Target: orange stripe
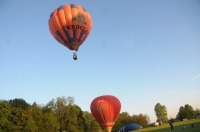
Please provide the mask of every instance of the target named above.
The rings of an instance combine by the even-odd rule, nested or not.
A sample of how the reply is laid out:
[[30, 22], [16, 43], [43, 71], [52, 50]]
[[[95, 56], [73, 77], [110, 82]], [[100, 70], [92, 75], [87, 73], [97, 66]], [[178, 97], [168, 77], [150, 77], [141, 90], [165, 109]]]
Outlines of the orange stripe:
[[[78, 13], [78, 15], [81, 14], [82, 15], [83, 14], [83, 10], [81, 6], [79, 5], [77, 5]], [[79, 39], [79, 38], [81, 31], [82, 30], [78, 29], [77, 32], [76, 36], [77, 40]], [[85, 26], [85, 24], [77, 24], [80, 26]], [[79, 45], [80, 45], [80, 44], [79, 43]], [[77, 16], [77, 17], [78, 17], [78, 16]], [[77, 41], [77, 42], [78, 42], [78, 41]]]
[[68, 4], [64, 6], [64, 11], [66, 23], [66, 25], [71, 25], [72, 17], [71, 12], [71, 8], [69, 4]]
[[63, 45], [64, 43], [64, 41], [60, 38], [56, 32], [57, 31], [56, 26], [56, 25], [53, 20], [53, 18], [52, 16], [49, 20], [49, 25], [50, 31], [55, 38], [59, 40]]
[[77, 5], [78, 13], [82, 13], [81, 14], [83, 13], [83, 8], [79, 5]]
[[[67, 38], [63, 30], [62, 29], [60, 22], [57, 15], [58, 11], [58, 9], [55, 9], [52, 17], [52, 22], [54, 23], [53, 27], [55, 27], [57, 33], [57, 31], [59, 31], [64, 40], [63, 46], [64, 45], [69, 48], [71, 46], [66, 42]], [[59, 40], [61, 40], [60, 38]]]
[[64, 11], [63, 9], [62, 9], [58, 11], [58, 17], [61, 27], [65, 26], [66, 24], [65, 16]]

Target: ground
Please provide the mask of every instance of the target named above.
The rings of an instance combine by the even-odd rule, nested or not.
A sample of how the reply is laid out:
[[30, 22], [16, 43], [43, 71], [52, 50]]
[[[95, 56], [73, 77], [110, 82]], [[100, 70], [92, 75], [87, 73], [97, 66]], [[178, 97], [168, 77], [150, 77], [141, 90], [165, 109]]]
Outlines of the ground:
[[[173, 123], [174, 125], [174, 132], [200, 132], [200, 119], [193, 119], [195, 120], [182, 121]], [[161, 126], [153, 127], [145, 128], [140, 130], [134, 131], [132, 132], [171, 132], [170, 126], [169, 124], [165, 124]], [[191, 124], [194, 124], [194, 127], [191, 127]], [[185, 129], [182, 128], [183, 125], [185, 125]]]

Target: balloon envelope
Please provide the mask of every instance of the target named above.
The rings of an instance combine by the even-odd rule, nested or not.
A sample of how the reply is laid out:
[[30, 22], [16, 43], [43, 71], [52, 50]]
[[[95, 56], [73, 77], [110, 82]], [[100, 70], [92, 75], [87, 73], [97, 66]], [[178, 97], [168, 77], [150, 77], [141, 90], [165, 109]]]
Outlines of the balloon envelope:
[[84, 8], [79, 5], [71, 4], [65, 4], [67, 5], [59, 6], [61, 7], [55, 9], [50, 16], [48, 23], [49, 25], [49, 29], [51, 33], [55, 38], [56, 40], [68, 48], [68, 49], [78, 51], [79, 46], [81, 45], [88, 36], [91, 30], [92, 26], [92, 20], [90, 15]]
[[128, 124], [126, 125], [119, 130], [119, 132], [127, 132], [137, 130], [142, 128], [143, 127], [137, 124]]
[[120, 112], [121, 106], [121, 102], [120, 104], [119, 98], [118, 100], [115, 96], [109, 95], [103, 95], [105, 96], [100, 96], [94, 99], [91, 104], [90, 107], [92, 113], [95, 118], [99, 123], [102, 128], [105, 128], [109, 131], [107, 132], [111, 132], [111, 130], [114, 124], [117, 119]]

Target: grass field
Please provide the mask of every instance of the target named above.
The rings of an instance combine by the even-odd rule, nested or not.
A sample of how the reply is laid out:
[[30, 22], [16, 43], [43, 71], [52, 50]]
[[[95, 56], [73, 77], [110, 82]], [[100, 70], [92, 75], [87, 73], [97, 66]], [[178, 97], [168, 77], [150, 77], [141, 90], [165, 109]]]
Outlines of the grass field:
[[[174, 127], [174, 132], [200, 132], [200, 119], [196, 119], [194, 120], [182, 121], [173, 123]], [[151, 127], [142, 129], [141, 130], [133, 131], [131, 132], [171, 132], [171, 130], [169, 124], [163, 124], [165, 125], [155, 127]], [[183, 128], [180, 126], [185, 125], [186, 127], [185, 129], [181, 129]], [[193, 122], [194, 126], [192, 129], [191, 125]]]

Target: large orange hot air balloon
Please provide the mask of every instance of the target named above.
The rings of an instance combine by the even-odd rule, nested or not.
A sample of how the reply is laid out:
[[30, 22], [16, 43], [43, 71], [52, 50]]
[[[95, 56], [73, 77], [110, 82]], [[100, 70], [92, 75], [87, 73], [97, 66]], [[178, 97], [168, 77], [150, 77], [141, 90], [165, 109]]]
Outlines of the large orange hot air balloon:
[[118, 117], [119, 113], [120, 113], [121, 105], [120, 101], [114, 96], [110, 95], [103, 95], [105, 96], [100, 96], [94, 99], [91, 104], [90, 107], [92, 114], [99, 123], [101, 127], [107, 129], [108, 132], [111, 132], [113, 126]]
[[[88, 36], [91, 30], [92, 26], [92, 20], [90, 15], [84, 8], [79, 5], [69, 4], [65, 4], [67, 5], [59, 6], [61, 7], [55, 9], [50, 16], [48, 24], [49, 24], [49, 29], [51, 33], [55, 38], [56, 40], [68, 48], [68, 49], [78, 51], [79, 47], [85, 40]], [[77, 57], [76, 54], [74, 54], [74, 58], [76, 61]]]

